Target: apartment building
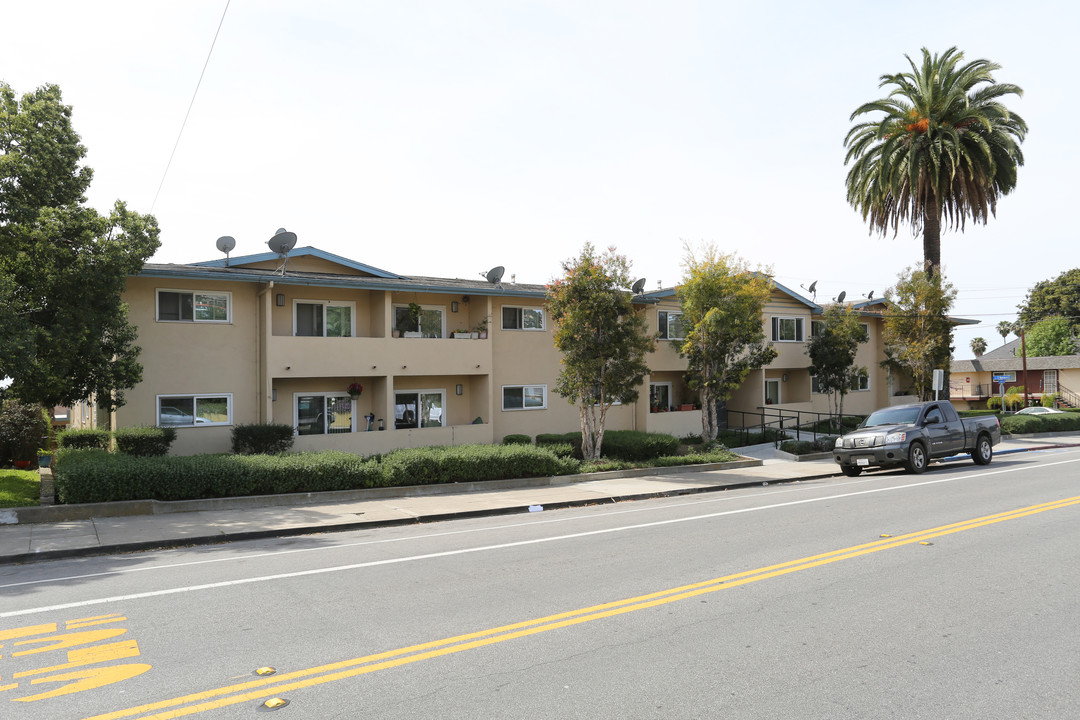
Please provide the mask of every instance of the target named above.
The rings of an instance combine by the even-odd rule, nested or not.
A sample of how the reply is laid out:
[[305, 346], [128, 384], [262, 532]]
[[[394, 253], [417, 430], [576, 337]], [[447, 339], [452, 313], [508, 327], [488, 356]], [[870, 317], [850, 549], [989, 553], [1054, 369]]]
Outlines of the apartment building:
[[[368, 455], [402, 447], [499, 442], [507, 434], [575, 431], [579, 426], [577, 408], [553, 392], [561, 358], [555, 348], [542, 285], [403, 276], [309, 247], [292, 250], [286, 265], [273, 253], [191, 264], [149, 264], [128, 280], [125, 298], [142, 347], [143, 381], [126, 394], [126, 404], [114, 412], [113, 427], [164, 424], [177, 428], [176, 454], [228, 452], [234, 424], [263, 422], [289, 423], [296, 429], [296, 450], [336, 449]], [[777, 283], [762, 318], [766, 334], [780, 354], [770, 366], [751, 375], [729, 403], [731, 425], [752, 424], [762, 408], [826, 412], [827, 404], [810, 375], [805, 347], [823, 308]], [[686, 366], [669, 341], [682, 337], [681, 315], [675, 292], [669, 289], [636, 295], [634, 305], [660, 339], [647, 360], [651, 370], [637, 402], [609, 409], [607, 427], [684, 434], [700, 433], [700, 411], [683, 378]], [[866, 412], [892, 401], [899, 387], [882, 367], [881, 306], [865, 303], [858, 307], [869, 335], [856, 361], [867, 370], [844, 404], [846, 412]]]

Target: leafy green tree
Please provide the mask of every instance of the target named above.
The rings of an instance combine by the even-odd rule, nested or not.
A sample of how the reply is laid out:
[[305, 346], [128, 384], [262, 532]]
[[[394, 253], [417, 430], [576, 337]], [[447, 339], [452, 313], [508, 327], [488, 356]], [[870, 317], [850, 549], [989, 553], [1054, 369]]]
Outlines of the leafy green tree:
[[583, 457], [587, 460], [600, 458], [607, 413], [614, 402], [629, 403], [637, 399], [640, 385], [648, 371], [644, 355], [655, 350], [653, 340], [648, 334], [644, 318], [634, 310], [630, 293], [624, 289], [630, 286], [629, 262], [611, 248], [599, 256], [591, 244], [586, 244], [578, 258], [562, 263], [564, 275], [548, 287], [548, 308], [554, 323], [554, 346], [563, 353], [562, 368], [556, 382], [556, 392], [578, 406], [581, 425]]
[[855, 359], [859, 345], [868, 339], [858, 316], [850, 307], [837, 303], [826, 306], [816, 332], [810, 339], [806, 349], [811, 361], [810, 373], [816, 378], [819, 391], [828, 395], [830, 414], [836, 416], [838, 425], [843, 412], [844, 398], [865, 369], [855, 366]]
[[985, 353], [988, 345], [986, 339], [981, 337], [976, 337], [971, 340], [970, 345], [972, 352], [978, 357]]
[[[1040, 357], [1074, 355], [1077, 351], [1077, 340], [1073, 333], [1072, 327], [1067, 319], [1062, 317], [1056, 317], [1043, 320], [1037, 323], [1025, 332], [1025, 343], [1027, 357]], [[1014, 351], [1014, 355], [1019, 357], [1022, 353], [1020, 349]]]
[[1020, 313], [1019, 319], [1026, 327], [1032, 327], [1038, 321], [1054, 317], [1062, 317], [1068, 319], [1074, 333], [1080, 334], [1080, 267], [1062, 272], [1057, 278], [1038, 282], [1029, 292], [1024, 301], [1019, 307]]
[[720, 407], [742, 384], [751, 371], [762, 368], [774, 359], [777, 353], [765, 339], [762, 310], [772, 291], [772, 281], [764, 274], [751, 271], [745, 261], [736, 256], [719, 253], [713, 246], [706, 246], [699, 258], [687, 247], [684, 262], [684, 277], [676, 291], [682, 307], [685, 340], [673, 341], [680, 355], [688, 360], [687, 378], [689, 387], [698, 392], [702, 407], [702, 438], [715, 441], [718, 430], [718, 412]]
[[119, 200], [107, 216], [83, 205], [93, 170], [80, 164], [87, 152], [71, 124], [71, 107], [63, 104], [59, 87], [49, 84], [18, 99], [9, 85], [0, 82], [0, 307], [0, 376], [13, 378], [11, 392], [27, 401], [47, 405], [66, 405], [94, 395], [106, 409], [124, 404], [123, 392], [141, 379], [135, 330], [127, 322], [127, 307], [120, 301], [126, 276], [137, 273], [159, 245], [156, 219], [132, 212]]
[[923, 48], [921, 66], [907, 56], [911, 72], [881, 75], [879, 88], [892, 87], [887, 97], [859, 106], [849, 120], [873, 113], [882, 113], [881, 118], [859, 122], [846, 134], [846, 164], [853, 163], [846, 180], [848, 201], [881, 235], [908, 224], [923, 237], [924, 269], [931, 274], [939, 273], [941, 227], [963, 229], [967, 218], [985, 224], [996, 211], [997, 200], [1015, 189], [1018, 167], [1024, 163], [1020, 145], [1028, 131], [1025, 122], [1002, 104], [1001, 98], [1024, 93], [1017, 85], [996, 82], [992, 73], [1001, 66], [984, 59], [961, 64], [965, 55], [954, 47], [939, 56]]
[[902, 272], [896, 285], [886, 291], [886, 308], [884, 317], [883, 338], [887, 348], [888, 363], [895, 362], [910, 375], [915, 389], [923, 401], [933, 398], [933, 369], [948, 368], [950, 357], [951, 324], [947, 315], [956, 296], [956, 290], [939, 274], [931, 274], [913, 267]]

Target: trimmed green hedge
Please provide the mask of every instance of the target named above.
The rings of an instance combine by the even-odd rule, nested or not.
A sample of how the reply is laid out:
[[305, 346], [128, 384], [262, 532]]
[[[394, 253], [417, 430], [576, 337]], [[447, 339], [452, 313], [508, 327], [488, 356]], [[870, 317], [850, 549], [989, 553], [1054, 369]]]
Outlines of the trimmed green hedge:
[[1006, 433], [1016, 433], [1020, 434], [1048, 432], [1063, 432], [1080, 430], [1080, 414], [1067, 412], [1059, 414], [1033, 415], [1014, 415], [1003, 417], [1001, 421], [1002, 431]]
[[234, 453], [245, 455], [258, 454], [276, 454], [289, 451], [293, 446], [295, 435], [293, 426], [287, 424], [267, 423], [236, 425], [232, 431], [232, 449]]
[[142, 499], [177, 500], [366, 488], [380, 484], [381, 472], [377, 461], [367, 460], [353, 454], [341, 452], [302, 453], [276, 456], [203, 455], [174, 457], [137, 457], [96, 450], [61, 451], [54, 472], [54, 482], [58, 501], [65, 503], [79, 503]]
[[176, 429], [169, 427], [165, 428], [159, 427], [132, 426], [116, 430], [113, 434], [117, 444], [117, 450], [123, 454], [143, 457], [167, 455], [170, 448], [176, 437]]
[[524, 434], [510, 434], [503, 437], [502, 442], [503, 445], [510, 445], [515, 444], [530, 445], [533, 443], [531, 436]]
[[542, 447], [512, 444], [508, 445], [474, 445], [451, 447], [429, 447], [393, 451], [382, 457], [383, 485], [392, 486], [464, 482], [571, 474], [578, 471], [579, 463], [574, 459], [557, 457], [552, 451]]
[[57, 438], [58, 448], [75, 449], [98, 448], [107, 451], [111, 438], [111, 433], [105, 430], [85, 429], [70, 429], [59, 433]]
[[58, 454], [54, 475], [57, 498], [63, 504], [143, 499], [176, 500], [338, 490], [572, 474], [578, 471], [579, 463], [571, 458], [559, 458], [550, 451], [526, 445], [417, 448], [392, 452], [379, 460], [336, 451], [273, 455], [205, 455], [174, 457], [137, 457], [98, 450], [65, 450]]
[[[632, 462], [673, 455], [677, 452], [680, 440], [668, 434], [623, 430], [608, 430], [604, 434], [601, 450], [601, 457]], [[560, 434], [537, 434], [536, 439], [537, 446], [545, 446], [569, 444], [573, 446], [575, 457], [581, 459], [581, 435], [579, 431]]]

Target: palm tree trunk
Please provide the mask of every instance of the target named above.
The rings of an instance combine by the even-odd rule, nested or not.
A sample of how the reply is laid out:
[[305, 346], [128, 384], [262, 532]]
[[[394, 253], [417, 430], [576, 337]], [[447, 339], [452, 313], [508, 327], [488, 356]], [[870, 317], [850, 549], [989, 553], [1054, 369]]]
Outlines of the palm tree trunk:
[[924, 215], [923, 243], [924, 261], [924, 267], [929, 278], [939, 274], [941, 262], [940, 246], [941, 208], [936, 196], [931, 194], [926, 203]]

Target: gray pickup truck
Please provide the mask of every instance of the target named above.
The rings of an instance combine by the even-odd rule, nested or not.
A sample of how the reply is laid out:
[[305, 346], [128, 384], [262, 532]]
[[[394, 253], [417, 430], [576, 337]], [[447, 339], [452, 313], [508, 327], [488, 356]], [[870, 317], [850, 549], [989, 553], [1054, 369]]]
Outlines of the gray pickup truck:
[[838, 439], [832, 454], [845, 475], [853, 477], [872, 467], [904, 466], [911, 473], [923, 473], [931, 459], [969, 453], [976, 464], [985, 465], [991, 462], [994, 447], [1001, 439], [1000, 423], [995, 415], [961, 419], [949, 401], [930, 402], [895, 406], [874, 411], [856, 430]]

